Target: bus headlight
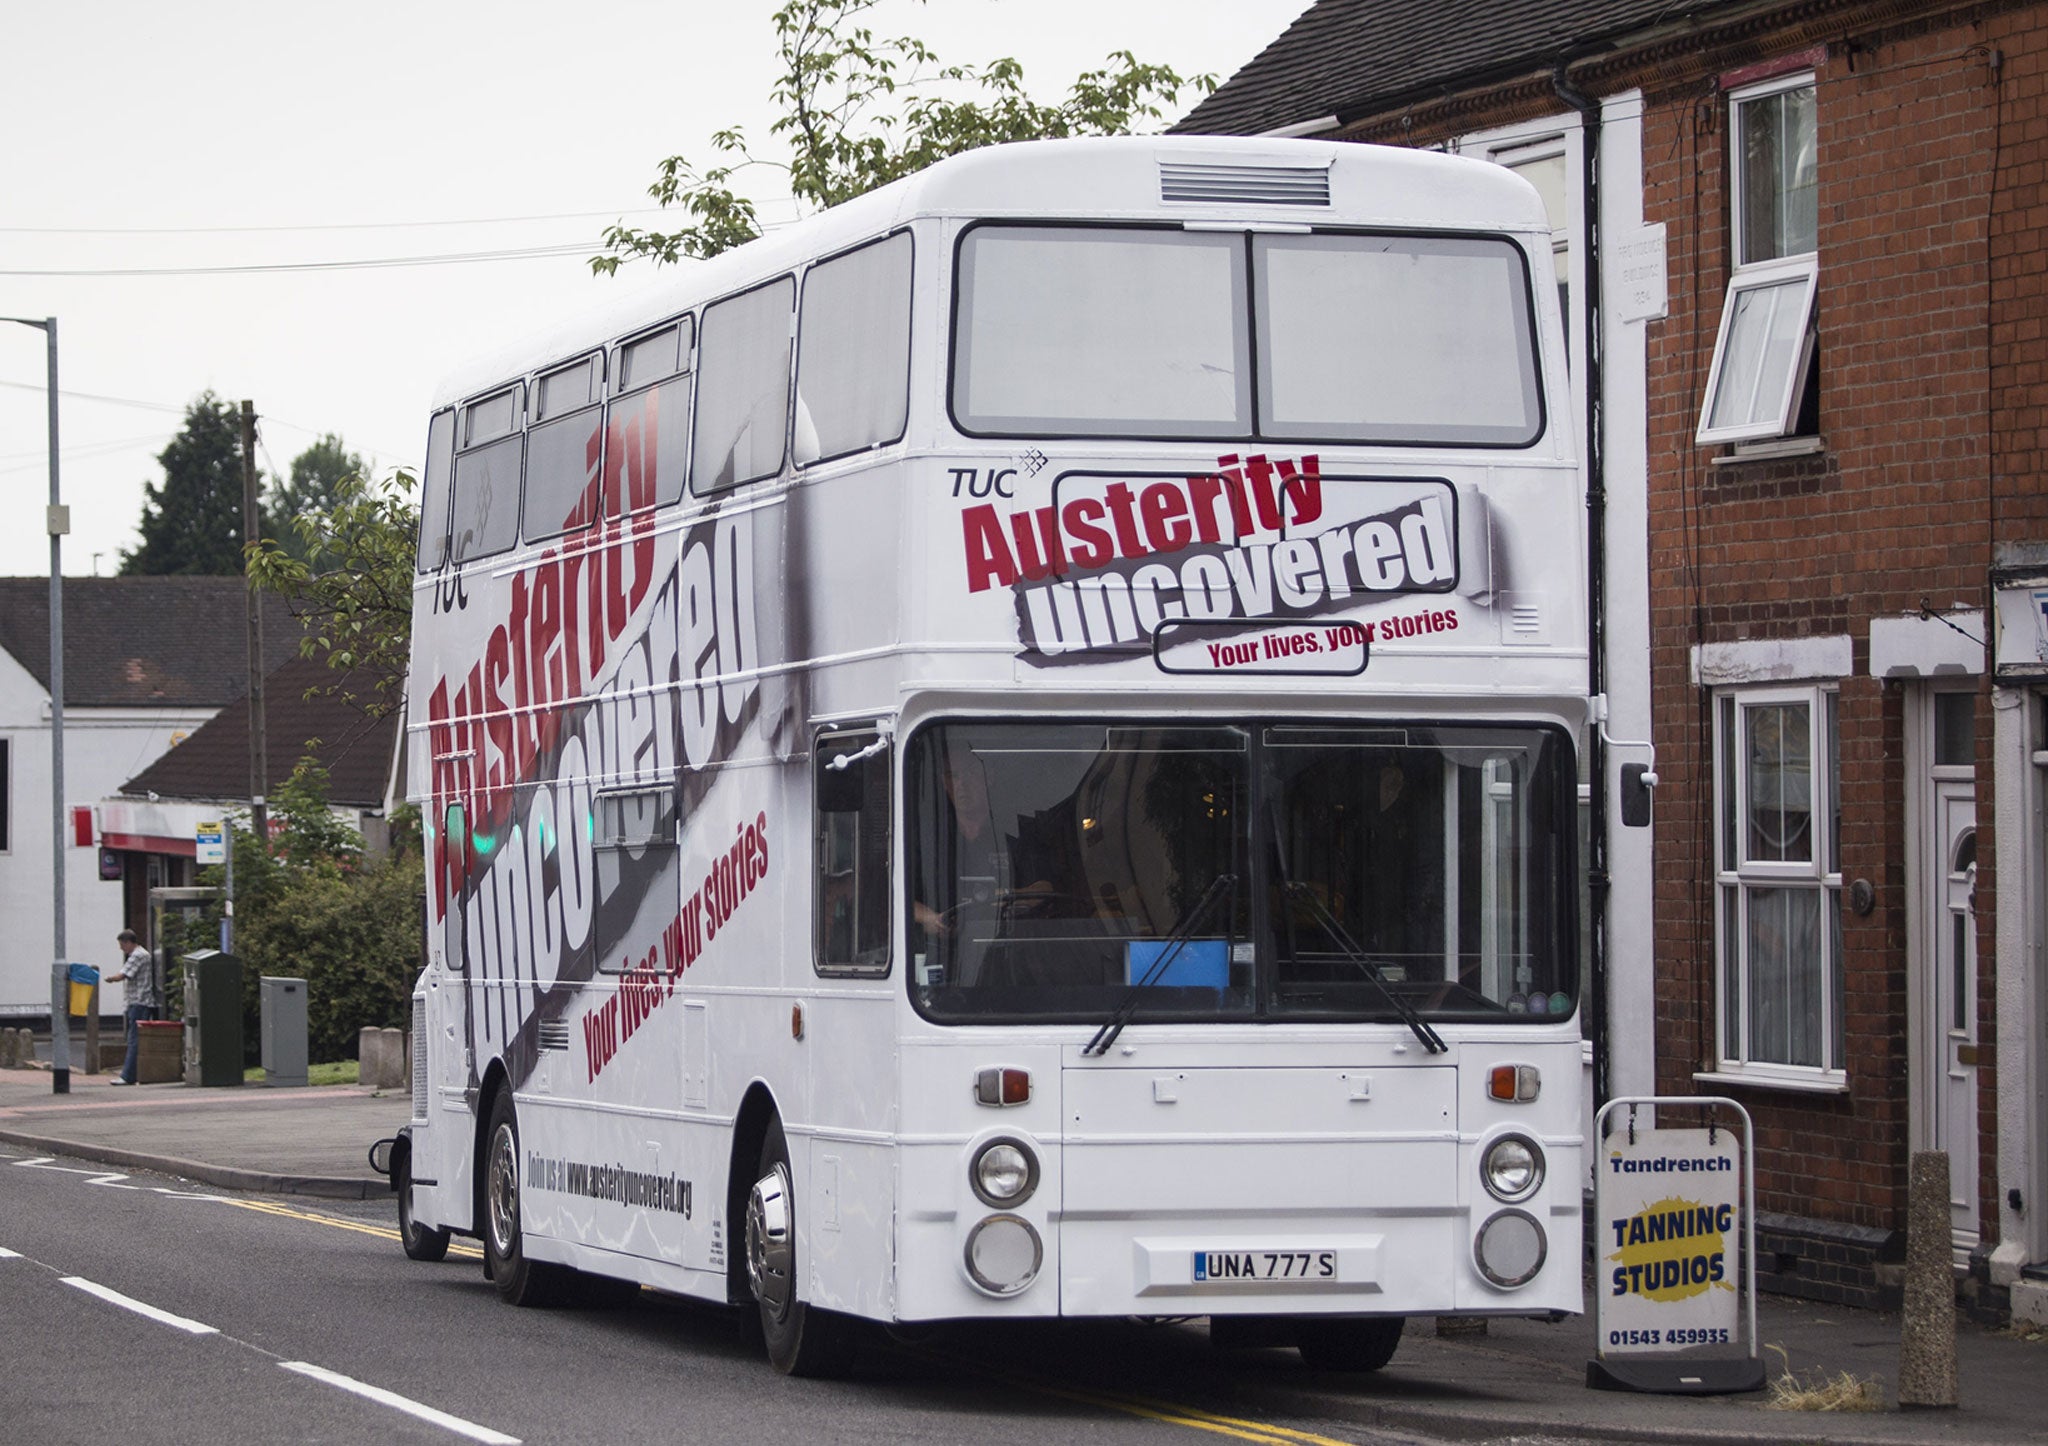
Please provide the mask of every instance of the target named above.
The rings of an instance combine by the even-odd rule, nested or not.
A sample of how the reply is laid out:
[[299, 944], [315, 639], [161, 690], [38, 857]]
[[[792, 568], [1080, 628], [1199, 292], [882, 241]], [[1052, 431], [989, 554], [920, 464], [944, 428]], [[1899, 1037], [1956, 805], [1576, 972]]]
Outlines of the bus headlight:
[[1490, 1144], [1483, 1155], [1481, 1165], [1482, 1180], [1488, 1192], [1504, 1203], [1516, 1203], [1529, 1199], [1542, 1184], [1545, 1172], [1544, 1156], [1539, 1146], [1531, 1139], [1518, 1135], [1504, 1135]]
[[1035, 1156], [1022, 1142], [1009, 1139], [997, 1139], [983, 1146], [974, 1156], [970, 1169], [970, 1182], [977, 1197], [992, 1208], [1003, 1209], [1019, 1205], [1030, 1197], [1038, 1183], [1039, 1171]]
[[1480, 1229], [1474, 1245], [1475, 1263], [1484, 1277], [1497, 1287], [1512, 1288], [1526, 1284], [1541, 1271], [1547, 1254], [1547, 1239], [1541, 1224], [1530, 1214], [1521, 1210], [1504, 1210], [1489, 1218]]
[[1015, 1215], [1000, 1214], [986, 1218], [973, 1227], [968, 1236], [964, 1252], [967, 1271], [974, 1284], [988, 1294], [1000, 1297], [1012, 1296], [1026, 1289], [1035, 1279], [1043, 1260], [1043, 1248], [1039, 1235], [1030, 1223]]

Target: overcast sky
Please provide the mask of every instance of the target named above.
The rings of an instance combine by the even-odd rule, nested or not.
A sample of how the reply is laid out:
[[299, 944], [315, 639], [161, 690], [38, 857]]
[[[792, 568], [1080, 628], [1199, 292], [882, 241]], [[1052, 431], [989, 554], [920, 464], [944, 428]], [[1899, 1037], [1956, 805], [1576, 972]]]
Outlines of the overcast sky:
[[[644, 191], [667, 154], [709, 157], [708, 135], [733, 124], [766, 142], [774, 66], [771, 0], [602, 0], [582, 6], [524, 0], [363, 0], [323, 6], [205, 0], [78, 0], [10, 7], [0, 126], [0, 316], [59, 319], [62, 492], [73, 518], [62, 556], [67, 575], [113, 574], [136, 536], [145, 483], [162, 479], [156, 458], [200, 392], [253, 400], [263, 421], [259, 464], [280, 474], [321, 432], [334, 431], [378, 468], [417, 464], [435, 383], [472, 354], [556, 322], [632, 283], [591, 277], [586, 261], [610, 220], [660, 224]], [[1050, 100], [1116, 48], [1190, 72], [1232, 73], [1305, 10], [1308, 0], [886, 0], [870, 19], [878, 34], [918, 34], [947, 62], [1017, 57], [1033, 95]], [[45, 344], [41, 331], [0, 323], [0, 575], [48, 575]], [[448, 264], [277, 270], [266, 267], [565, 248], [565, 254]], [[757, 183], [764, 198], [784, 194], [772, 174]]]

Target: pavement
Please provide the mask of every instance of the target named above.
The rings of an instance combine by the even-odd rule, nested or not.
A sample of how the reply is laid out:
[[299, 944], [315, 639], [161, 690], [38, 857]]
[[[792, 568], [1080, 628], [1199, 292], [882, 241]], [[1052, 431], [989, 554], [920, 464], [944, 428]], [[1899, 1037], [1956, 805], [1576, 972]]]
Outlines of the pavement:
[[[1761, 1296], [1758, 1335], [1769, 1377], [1811, 1387], [1847, 1379], [1876, 1386], [1883, 1406], [1863, 1411], [1780, 1410], [1771, 1391], [1729, 1396], [1673, 1396], [1590, 1390], [1584, 1382], [1595, 1335], [1590, 1314], [1557, 1323], [1497, 1318], [1475, 1332], [1468, 1323], [1413, 1319], [1392, 1365], [1372, 1377], [1351, 1377], [1304, 1372], [1273, 1352], [1256, 1371], [1267, 1384], [1282, 1384], [1307, 1411], [1370, 1429], [1468, 1441], [1704, 1443], [1825, 1442], [1838, 1446], [1930, 1442], [2048, 1442], [2048, 1333], [1996, 1330], [1957, 1320], [1958, 1407], [1899, 1410], [1900, 1324], [1897, 1315]], [[370, 1143], [396, 1132], [411, 1112], [408, 1092], [347, 1086], [198, 1088], [175, 1084], [110, 1087], [111, 1074], [71, 1073], [69, 1093], [56, 1095], [48, 1069], [0, 1070], [0, 1147], [173, 1175], [225, 1189], [354, 1200], [388, 1199], [387, 1183], [367, 1163]]]

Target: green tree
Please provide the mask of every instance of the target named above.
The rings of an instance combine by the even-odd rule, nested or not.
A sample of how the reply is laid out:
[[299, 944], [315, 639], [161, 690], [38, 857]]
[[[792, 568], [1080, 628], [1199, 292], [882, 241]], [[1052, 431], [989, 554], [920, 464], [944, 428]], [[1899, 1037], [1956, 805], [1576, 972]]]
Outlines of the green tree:
[[417, 510], [410, 498], [415, 479], [401, 470], [383, 484], [372, 483], [358, 471], [336, 481], [332, 505], [298, 511], [285, 520], [296, 546], [268, 536], [249, 551], [248, 572], [257, 585], [286, 597], [307, 630], [300, 644], [302, 656], [325, 659], [340, 675], [330, 689], [375, 716], [384, 716], [401, 704], [409, 646]]
[[146, 484], [144, 507], [139, 526], [141, 545], [123, 553], [121, 572], [125, 575], [238, 575], [243, 572], [243, 486], [239, 414], [209, 390], [188, 406], [184, 425], [157, 459], [165, 470], [163, 482]]
[[981, 66], [944, 64], [916, 38], [879, 39], [858, 19], [879, 0], [788, 0], [773, 16], [782, 71], [770, 96], [783, 109], [769, 133], [788, 150], [788, 159], [758, 156], [738, 129], [720, 130], [710, 140], [721, 161], [701, 171], [680, 154], [663, 160], [649, 195], [690, 218], [682, 229], [668, 232], [614, 225], [603, 235], [611, 254], [591, 258], [593, 271], [611, 274], [623, 260], [644, 256], [662, 263], [717, 255], [760, 234], [756, 205], [731, 184], [740, 171], [763, 166], [784, 172], [791, 195], [804, 207], [825, 208], [922, 169], [944, 157], [993, 144], [1033, 139], [1128, 133], [1143, 122], [1159, 120], [1184, 88], [1203, 95], [1214, 87], [1213, 76], [1184, 77], [1167, 66], [1139, 62], [1129, 51], [1114, 51], [1100, 68], [1078, 76], [1064, 100], [1045, 104], [1026, 95], [1019, 63], [1006, 57]]
[[[260, 980], [265, 976], [307, 979], [309, 1048], [313, 1062], [328, 1062], [353, 1057], [361, 1027], [405, 1026], [412, 982], [419, 971], [424, 870], [416, 812], [408, 808], [393, 819], [391, 852], [379, 858], [365, 858], [357, 832], [328, 808], [326, 771], [306, 757], [272, 798], [277, 846], [267, 851], [255, 838], [246, 815], [230, 820], [235, 896], [234, 954], [242, 961], [245, 1059], [254, 1064], [260, 1041]], [[190, 921], [182, 938], [168, 941], [173, 955], [217, 944], [220, 910], [217, 904]], [[227, 877], [223, 866], [210, 866], [199, 871], [200, 884], [220, 888]]]
[[[339, 435], [325, 434], [293, 459], [288, 480], [274, 479], [265, 504], [266, 516], [274, 521], [278, 542], [285, 552], [317, 567], [333, 565], [333, 559], [306, 550], [317, 545], [290, 521], [312, 513], [331, 513], [341, 500], [340, 487], [348, 478], [367, 476], [363, 457], [347, 450]], [[266, 524], [265, 536], [272, 535], [272, 525]]]

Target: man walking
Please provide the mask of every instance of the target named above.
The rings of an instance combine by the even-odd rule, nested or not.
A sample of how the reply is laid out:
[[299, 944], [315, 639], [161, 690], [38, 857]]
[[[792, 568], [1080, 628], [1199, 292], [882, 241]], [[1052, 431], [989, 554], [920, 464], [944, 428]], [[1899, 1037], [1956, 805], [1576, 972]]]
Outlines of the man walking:
[[155, 976], [151, 954], [141, 947], [134, 932], [125, 928], [117, 935], [117, 944], [123, 955], [121, 969], [105, 976], [106, 981], [123, 980], [126, 1024], [126, 1053], [120, 1072], [109, 1084], [116, 1086], [135, 1085], [138, 1077], [139, 1022], [153, 1017], [157, 1002]]

